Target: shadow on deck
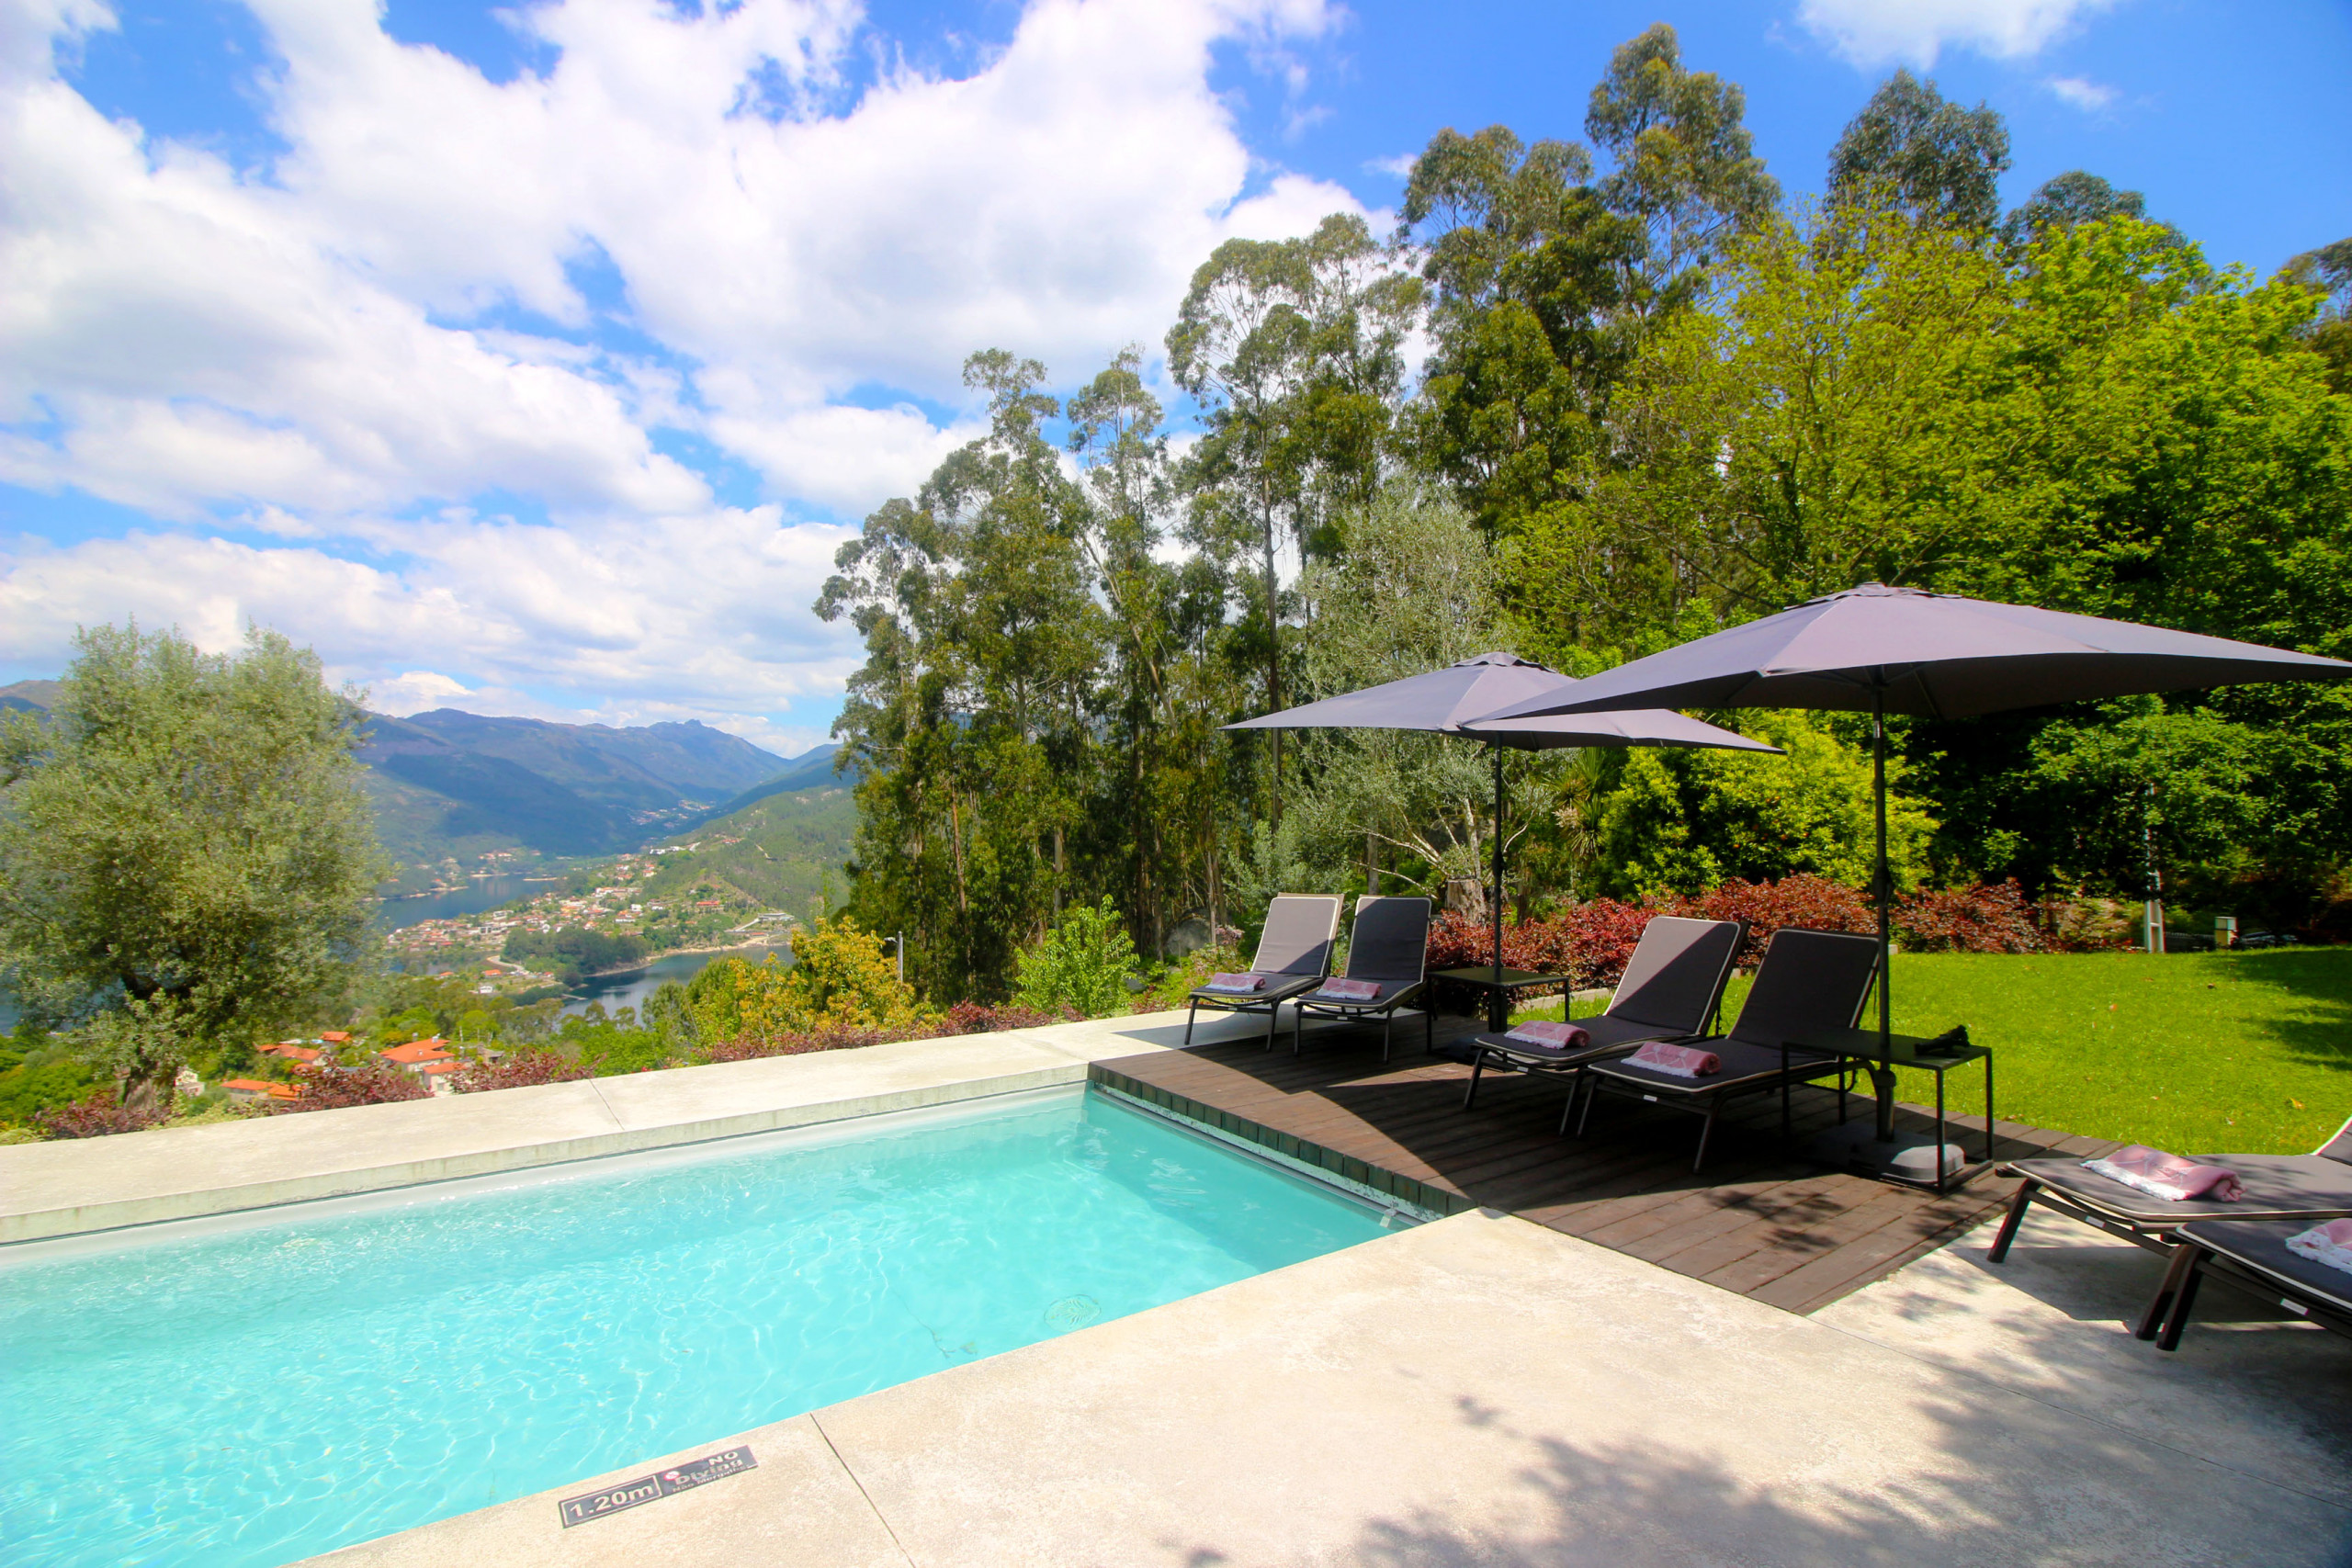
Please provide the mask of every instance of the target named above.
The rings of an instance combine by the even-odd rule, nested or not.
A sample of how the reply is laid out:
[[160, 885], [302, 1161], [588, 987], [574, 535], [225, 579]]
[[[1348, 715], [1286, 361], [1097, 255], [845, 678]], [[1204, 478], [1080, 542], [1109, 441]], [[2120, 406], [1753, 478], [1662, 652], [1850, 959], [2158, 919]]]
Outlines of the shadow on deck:
[[[1379, 1030], [1334, 1024], [1308, 1028], [1301, 1055], [1291, 1055], [1288, 1027], [1271, 1054], [1256, 1037], [1095, 1063], [1096, 1080], [1440, 1212], [1495, 1208], [1794, 1313], [1810, 1313], [1896, 1269], [2005, 1207], [2016, 1184], [1987, 1172], [1945, 1196], [1823, 1168], [1802, 1157], [1803, 1140], [1838, 1120], [1835, 1091], [1808, 1086], [1795, 1090], [1792, 1143], [1781, 1142], [1778, 1096], [1759, 1096], [1727, 1110], [1716, 1128], [1703, 1171], [1690, 1171], [1700, 1119], [1614, 1096], [1599, 1101], [1584, 1138], [1557, 1134], [1566, 1085], [1557, 1078], [1486, 1076], [1474, 1111], [1461, 1108], [1469, 1067], [1423, 1049], [1419, 1019], [1399, 1021], [1392, 1061], [1379, 1061]], [[2001, 1122], [1995, 1151], [2004, 1160], [2048, 1152], [2096, 1155], [2116, 1145]], [[1438, 1017], [1434, 1030], [1440, 1051], [1477, 1030], [1473, 1020]], [[1952, 1118], [1953, 1134], [1974, 1156], [1983, 1149], [1983, 1118]], [[1905, 1107], [1901, 1125], [1930, 1132], [1932, 1117]], [[1854, 1097], [1849, 1114], [1868, 1115], [1867, 1100]]]

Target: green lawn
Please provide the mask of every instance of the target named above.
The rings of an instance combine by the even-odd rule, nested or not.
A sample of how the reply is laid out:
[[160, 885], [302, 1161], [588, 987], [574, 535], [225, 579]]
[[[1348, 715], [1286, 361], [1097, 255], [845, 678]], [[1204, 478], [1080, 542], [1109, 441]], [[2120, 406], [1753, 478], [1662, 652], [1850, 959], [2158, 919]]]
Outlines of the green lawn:
[[[2051, 955], [1896, 954], [1893, 969], [1897, 1031], [1926, 1035], [1964, 1022], [1975, 1041], [1996, 1049], [1996, 1101], [2002, 1118], [2072, 1133], [2132, 1140], [2178, 1152], [2308, 1152], [2352, 1113], [2352, 949], [2313, 949], [2206, 955], [2086, 954]], [[1951, 1107], [1981, 1112], [1981, 1073], [1972, 1066], [1951, 1075]], [[1907, 1072], [1900, 1093], [1913, 1102], [1932, 1103], [1931, 1077]], [[1734, 1014], [1747, 983], [1735, 979], [1724, 1010]]]

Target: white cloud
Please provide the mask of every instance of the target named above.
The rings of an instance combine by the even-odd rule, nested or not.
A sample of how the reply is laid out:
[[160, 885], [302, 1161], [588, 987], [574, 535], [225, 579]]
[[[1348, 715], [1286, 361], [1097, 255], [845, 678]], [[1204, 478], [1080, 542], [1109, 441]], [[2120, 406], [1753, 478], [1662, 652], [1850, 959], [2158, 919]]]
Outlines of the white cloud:
[[2120, 96], [2116, 88], [2084, 77], [2051, 77], [2042, 84], [2052, 95], [2070, 106], [2087, 113], [2102, 111], [2115, 103]]
[[[317, 646], [332, 665], [403, 702], [553, 704], [563, 712], [718, 715], [740, 727], [834, 695], [858, 660], [853, 638], [807, 612], [842, 530], [789, 517], [855, 515], [915, 485], [971, 428], [869, 395], [879, 385], [936, 407], [967, 407], [957, 372], [973, 348], [1012, 347], [1076, 380], [1128, 342], [1157, 344], [1196, 264], [1226, 237], [1297, 234], [1351, 197], [1256, 161], [1208, 80], [1216, 48], [1238, 40], [1297, 107], [1306, 80], [1286, 47], [1337, 25], [1324, 0], [1032, 0], [1011, 39], [962, 80], [897, 68], [859, 90], [846, 73], [871, 45], [854, 0], [752, 0], [692, 15], [662, 0], [560, 0], [518, 13], [556, 62], [496, 85], [449, 55], [390, 39], [373, 0], [251, 0], [279, 61], [252, 84], [288, 152], [256, 171], [103, 118], [58, 74], [45, 47], [113, 22], [96, 0], [0, 0], [0, 479], [47, 492], [75, 488], [178, 526], [60, 547], [28, 538], [0, 558], [0, 658], [53, 669], [73, 626], [136, 615], [223, 646], [254, 618]], [[729, 508], [659, 445], [664, 429], [707, 441], [757, 472], [772, 505]]]
[[1798, 17], [1851, 63], [1870, 67], [1903, 62], [1925, 69], [1933, 65], [1944, 47], [1970, 49], [1996, 59], [2029, 59], [2079, 20], [2111, 6], [2115, 0], [1800, 0]]
[[1363, 165], [1367, 171], [1384, 174], [1400, 179], [1409, 178], [1418, 154], [1408, 152], [1388, 157], [1370, 160]]

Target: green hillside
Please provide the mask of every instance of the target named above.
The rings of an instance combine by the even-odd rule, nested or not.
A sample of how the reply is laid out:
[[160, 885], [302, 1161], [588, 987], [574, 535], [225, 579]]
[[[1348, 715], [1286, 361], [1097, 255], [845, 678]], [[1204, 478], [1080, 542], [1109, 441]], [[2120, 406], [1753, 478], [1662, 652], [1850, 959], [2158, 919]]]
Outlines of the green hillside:
[[846, 887], [842, 869], [850, 853], [857, 819], [853, 791], [838, 784], [775, 795], [660, 843], [659, 868], [637, 897], [649, 900], [674, 901], [733, 892], [764, 909], [782, 910], [808, 919], [814, 900], [828, 890], [838, 900]]

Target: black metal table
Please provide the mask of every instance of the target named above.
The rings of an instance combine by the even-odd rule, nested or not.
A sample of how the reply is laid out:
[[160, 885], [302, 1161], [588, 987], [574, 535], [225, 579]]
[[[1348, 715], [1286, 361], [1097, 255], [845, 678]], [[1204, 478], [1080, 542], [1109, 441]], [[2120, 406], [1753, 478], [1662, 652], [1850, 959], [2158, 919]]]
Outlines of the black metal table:
[[[1939, 1149], [1947, 1140], [1945, 1076], [1954, 1068], [1981, 1060], [1984, 1066], [1986, 1127], [1984, 1159], [1945, 1174], [1939, 1156], [1937, 1179], [1905, 1182], [1944, 1193], [1996, 1164], [1992, 1048], [1946, 1037], [1919, 1037], [1897, 1033], [1887, 1037], [1888, 1058], [1894, 1066], [1914, 1067], [1933, 1073], [1936, 1084], [1936, 1137]], [[1876, 1030], [1851, 1028], [1814, 1031], [1803, 1037], [1782, 1042], [1783, 1057], [1792, 1049], [1872, 1063], [1881, 1060], [1882, 1037]], [[1848, 1090], [1841, 1077], [1839, 1087], [1839, 1123], [1846, 1122]]]
[[1572, 987], [1571, 977], [1504, 967], [1498, 973], [1493, 964], [1487, 964], [1432, 972], [1428, 978], [1456, 983], [1487, 994], [1488, 1028], [1498, 1032], [1509, 1027], [1511, 1002], [1519, 994], [1530, 990], [1558, 987], [1565, 997]]

